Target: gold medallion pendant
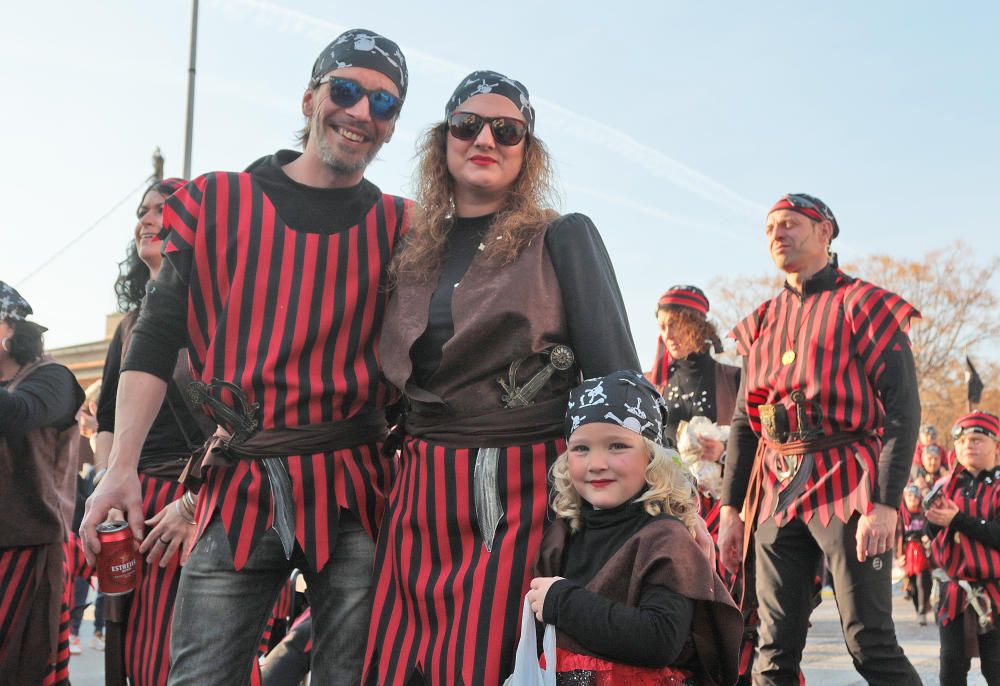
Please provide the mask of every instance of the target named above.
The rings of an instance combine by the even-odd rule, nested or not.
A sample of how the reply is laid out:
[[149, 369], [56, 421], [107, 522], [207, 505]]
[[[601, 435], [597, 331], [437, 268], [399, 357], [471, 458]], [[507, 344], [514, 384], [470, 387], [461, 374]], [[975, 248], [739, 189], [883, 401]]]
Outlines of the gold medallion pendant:
[[782, 354], [781, 361], [784, 366], [790, 365], [794, 362], [796, 358], [796, 354], [794, 350], [789, 349]]

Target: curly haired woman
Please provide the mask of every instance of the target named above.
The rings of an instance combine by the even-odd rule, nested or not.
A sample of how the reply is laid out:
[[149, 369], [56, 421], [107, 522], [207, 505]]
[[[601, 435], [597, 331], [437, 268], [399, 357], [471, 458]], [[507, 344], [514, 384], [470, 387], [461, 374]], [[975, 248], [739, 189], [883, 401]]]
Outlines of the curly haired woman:
[[564, 447], [562, 424], [568, 393], [581, 376], [599, 376], [618, 369], [639, 369], [614, 270], [597, 230], [588, 218], [579, 214], [560, 216], [550, 208], [551, 176], [549, 153], [535, 133], [535, 113], [523, 84], [495, 72], [478, 71], [463, 79], [445, 107], [446, 118], [426, 132], [421, 144], [417, 200], [418, 208], [394, 268], [394, 289], [383, 326], [380, 353], [385, 375], [405, 396], [400, 472], [392, 491], [377, 551], [378, 584], [368, 650], [368, 679], [390, 685], [418, 683], [496, 686], [511, 672], [521, 604], [546, 522], [547, 472]]

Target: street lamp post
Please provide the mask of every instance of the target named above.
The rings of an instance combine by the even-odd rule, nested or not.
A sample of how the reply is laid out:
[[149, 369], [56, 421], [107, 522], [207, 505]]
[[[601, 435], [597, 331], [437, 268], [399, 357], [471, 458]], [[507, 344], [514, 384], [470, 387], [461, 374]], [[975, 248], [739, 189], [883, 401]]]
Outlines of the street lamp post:
[[187, 105], [183, 170], [183, 178], [191, 178], [191, 161], [192, 145], [196, 62], [197, 29], [198, 11], [198, 0], [193, 0], [192, 10], [188, 79]]

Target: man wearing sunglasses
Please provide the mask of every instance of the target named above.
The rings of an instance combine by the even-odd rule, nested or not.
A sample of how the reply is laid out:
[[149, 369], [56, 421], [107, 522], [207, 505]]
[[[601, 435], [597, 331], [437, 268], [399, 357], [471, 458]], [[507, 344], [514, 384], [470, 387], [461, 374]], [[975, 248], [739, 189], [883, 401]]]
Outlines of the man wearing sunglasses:
[[748, 584], [745, 610], [756, 592], [760, 619], [758, 653], [753, 669], [753, 684], [797, 684], [816, 578], [825, 555], [831, 573], [847, 647], [860, 674], [871, 684], [920, 684], [920, 679], [898, 645], [891, 614], [891, 559], [897, 512], [907, 478], [919, 426], [920, 410], [914, 362], [907, 334], [910, 320], [920, 314], [898, 295], [840, 272], [829, 246], [840, 230], [831, 209], [817, 197], [791, 193], [778, 200], [768, 213], [765, 234], [774, 264], [787, 275], [784, 290], [740, 322], [732, 332], [744, 365], [738, 404], [732, 421], [722, 499], [719, 545], [724, 564], [735, 573], [748, 550]]
[[300, 136], [304, 152], [282, 151], [256, 161], [244, 173], [213, 173], [198, 178], [169, 198], [164, 209], [164, 266], [148, 294], [125, 361], [119, 388], [116, 433], [108, 471], [89, 504], [82, 530], [90, 558], [99, 550], [95, 529], [113, 506], [124, 511], [137, 538], [143, 533], [136, 468], [139, 446], [160, 404], [181, 344], [189, 345], [195, 396], [220, 427], [206, 454], [188, 464], [189, 483], [200, 484], [195, 544], [183, 571], [174, 612], [170, 684], [246, 684], [259, 635], [278, 591], [294, 567], [304, 570], [315, 620], [312, 672], [315, 684], [359, 684], [371, 608], [374, 543], [384, 506], [392, 464], [380, 452], [386, 426], [384, 407], [390, 393], [377, 362], [376, 348], [386, 295], [382, 283], [393, 248], [405, 230], [409, 201], [383, 193], [363, 176], [368, 165], [391, 136], [408, 86], [405, 59], [395, 42], [360, 28], [340, 35], [317, 57], [300, 107], [307, 123]]

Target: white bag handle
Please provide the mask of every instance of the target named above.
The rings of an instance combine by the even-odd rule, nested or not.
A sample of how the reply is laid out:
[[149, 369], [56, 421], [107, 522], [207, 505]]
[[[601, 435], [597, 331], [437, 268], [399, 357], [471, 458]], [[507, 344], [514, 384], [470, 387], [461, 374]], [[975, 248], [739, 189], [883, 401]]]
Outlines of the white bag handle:
[[547, 623], [543, 637], [543, 646], [546, 663], [546, 667], [543, 671], [538, 662], [535, 618], [525, 595], [522, 605], [521, 632], [515, 655], [515, 668], [510, 677], [505, 681], [503, 686], [556, 686], [556, 650], [555, 627]]

